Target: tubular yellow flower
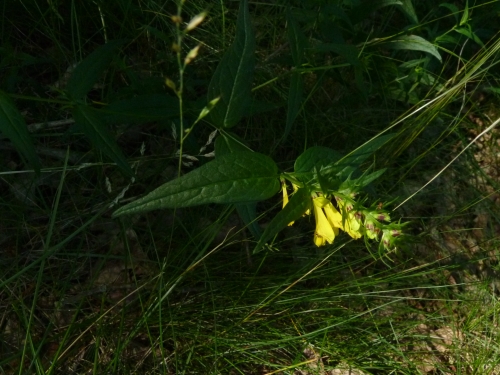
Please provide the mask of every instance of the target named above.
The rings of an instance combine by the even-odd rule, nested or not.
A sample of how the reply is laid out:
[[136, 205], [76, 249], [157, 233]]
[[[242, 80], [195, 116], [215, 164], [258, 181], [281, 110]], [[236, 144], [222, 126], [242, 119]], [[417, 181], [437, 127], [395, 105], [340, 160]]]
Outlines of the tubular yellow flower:
[[334, 228], [330, 223], [323, 211], [323, 207], [326, 199], [322, 197], [318, 197], [313, 199], [313, 206], [316, 223], [316, 227], [314, 235], [314, 243], [319, 247], [325, 245], [328, 241], [328, 243], [332, 244], [335, 238], [336, 230], [338, 234], [338, 229]]
[[[287, 189], [285, 181], [281, 181], [282, 185], [283, 200], [283, 204], [282, 208], [283, 208], [288, 204], [289, 200]], [[289, 223], [288, 226], [292, 226], [294, 223], [294, 221], [293, 221]]]
[[329, 200], [322, 209], [326, 212], [325, 213], [327, 218], [331, 226], [338, 232], [338, 229], [343, 229], [342, 220], [342, 216], [340, 213], [333, 205]]
[[343, 225], [344, 226], [340, 227], [354, 239], [358, 239], [362, 237], [361, 229], [361, 223], [360, 218], [357, 217], [357, 213], [352, 211], [352, 205], [346, 202], [342, 199], [337, 199], [337, 202], [340, 209], [345, 214], [343, 218]]
[[282, 186], [283, 200], [283, 204], [282, 208], [283, 208], [288, 204], [289, 200], [286, 186], [285, 182], [282, 182]]

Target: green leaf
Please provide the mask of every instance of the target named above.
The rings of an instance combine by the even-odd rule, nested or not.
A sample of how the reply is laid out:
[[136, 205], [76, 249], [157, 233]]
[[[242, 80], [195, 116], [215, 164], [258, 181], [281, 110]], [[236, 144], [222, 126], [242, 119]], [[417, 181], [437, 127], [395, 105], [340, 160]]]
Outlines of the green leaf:
[[[325, 15], [330, 20], [332, 15], [336, 20], [334, 21], [340, 20], [344, 21], [352, 30], [353, 26], [349, 17], [345, 11], [340, 7], [336, 5], [332, 4], [327, 4], [321, 9], [321, 13]], [[303, 17], [304, 17], [303, 13], [299, 14]]]
[[174, 118], [179, 116], [179, 103], [177, 98], [166, 94], [148, 94], [144, 95], [140, 95], [130, 99], [117, 101], [112, 103], [101, 111], [104, 115], [107, 122], [115, 124], [124, 123], [140, 123], [163, 120], [170, 118]]
[[439, 4], [439, 7], [444, 7], [448, 9], [452, 14], [455, 18], [455, 19], [458, 23], [458, 15], [459, 11], [458, 7], [453, 4], [449, 3], [443, 3]]
[[262, 230], [257, 221], [256, 208], [257, 207], [256, 203], [248, 203], [246, 204], [236, 204], [235, 206], [240, 217], [242, 219], [246, 226], [250, 231], [254, 238], [258, 240], [262, 234]]
[[253, 152], [246, 151], [226, 154], [177, 179], [168, 182], [147, 195], [117, 210], [112, 216], [116, 217], [126, 214], [132, 214], [165, 208], [171, 208], [186, 207], [211, 203], [232, 203], [237, 204], [258, 201], [268, 199], [279, 191], [280, 186], [277, 166], [272, 159], [265, 155]]
[[464, 11], [462, 15], [462, 17], [460, 21], [459, 26], [462, 26], [468, 23], [469, 19], [469, 11], [468, 0], [466, 0], [466, 5], [465, 3]]
[[332, 168], [340, 177], [347, 177], [354, 171], [360, 167], [362, 163], [372, 155], [376, 151], [396, 135], [394, 134], [386, 134], [370, 140], [353, 151], [338, 161]]
[[335, 162], [341, 159], [341, 154], [334, 150], [326, 147], [319, 146], [315, 146], [308, 149], [303, 153], [296, 159], [294, 167], [294, 171], [298, 173], [302, 173], [313, 172], [315, 168], [319, 170], [323, 167]]
[[215, 126], [223, 128], [229, 128], [235, 126], [240, 120], [244, 114], [248, 105], [251, 101], [251, 90], [255, 61], [254, 57], [255, 45], [255, 38], [253, 32], [248, 9], [248, 0], [242, 0], [240, 3], [240, 9], [236, 29], [236, 36], [234, 42], [225, 53], [216, 70], [209, 85], [208, 92], [208, 101], [220, 96], [220, 101], [210, 113], [208, 118]]
[[392, 5], [402, 6], [402, 0], [364, 0], [357, 6], [352, 9], [350, 13], [350, 18], [352, 23], [356, 24], [364, 20], [371, 14], [378, 9], [384, 7]]
[[108, 131], [101, 112], [93, 108], [83, 105], [76, 105], [73, 110], [73, 114], [76, 124], [81, 127], [82, 131], [90, 140], [93, 145], [116, 163], [119, 168], [127, 175], [131, 177], [135, 175], [134, 174], [125, 157], [118, 146], [115, 140]]
[[299, 26], [294, 18], [291, 13], [290, 8], [287, 8], [286, 14], [287, 18], [287, 33], [294, 66], [297, 67], [301, 66], [304, 60], [304, 51], [306, 44], [306, 38]]
[[214, 148], [216, 156], [221, 156], [229, 153], [240, 152], [247, 152], [252, 150], [245, 144], [243, 140], [236, 135], [230, 132], [225, 131], [219, 135], [216, 139]]
[[[248, 152], [249, 148], [236, 136], [228, 132], [224, 132], [216, 139], [215, 146], [215, 150], [216, 158], [228, 154], [235, 152]], [[257, 216], [256, 211], [257, 204], [254, 202], [243, 204], [236, 204], [235, 206], [240, 217], [256, 239], [259, 239], [262, 234], [262, 230], [256, 220]]]
[[402, 4], [400, 5], [399, 6], [405, 14], [410, 20], [413, 24], [417, 24], [419, 23], [418, 18], [413, 6], [412, 1], [413, 0], [400, 0]]
[[396, 38], [387, 42], [380, 44], [389, 49], [404, 50], [412, 50], [425, 52], [430, 54], [435, 57], [442, 63], [442, 59], [436, 47], [431, 43], [423, 38], [419, 36], [413, 35], [403, 35]]
[[386, 171], [386, 167], [382, 169], [369, 174], [365, 175], [353, 180], [349, 179], [345, 181], [340, 185], [339, 190], [344, 190], [348, 189], [352, 192], [359, 192], [359, 190], [367, 186], [372, 182], [381, 176]]
[[112, 60], [116, 48], [123, 44], [124, 40], [117, 40], [99, 47], [82, 61], [77, 66], [72, 73], [68, 81], [66, 88], [67, 92], [71, 98], [76, 100], [81, 99], [89, 92]]
[[271, 221], [266, 228], [254, 250], [253, 253], [257, 253], [262, 249], [266, 242], [270, 240], [283, 229], [287, 227], [289, 223], [301, 218], [310, 207], [311, 205], [311, 196], [307, 189], [301, 188], [291, 197], [289, 202]]
[[285, 129], [281, 140], [282, 144], [287, 138], [291, 130], [293, 124], [295, 120], [301, 109], [303, 100], [303, 80], [301, 74], [297, 72], [294, 72], [291, 77], [288, 99], [287, 117]]
[[458, 32], [458, 33], [463, 35], [472, 40], [482, 47], [484, 47], [484, 44], [476, 34], [471, 30], [469, 25], [466, 25], [466, 26], [454, 28], [454, 31]]
[[33, 142], [24, 119], [9, 96], [4, 92], [0, 90], [0, 130], [6, 137], [10, 139], [16, 149], [27, 161], [34, 169], [38, 175], [40, 172], [40, 162], [34, 148]]
[[315, 51], [326, 52], [333, 52], [341, 56], [350, 64], [354, 66], [362, 66], [358, 56], [360, 52], [356, 46], [350, 44], [342, 43], [323, 43], [317, 45], [314, 49]]

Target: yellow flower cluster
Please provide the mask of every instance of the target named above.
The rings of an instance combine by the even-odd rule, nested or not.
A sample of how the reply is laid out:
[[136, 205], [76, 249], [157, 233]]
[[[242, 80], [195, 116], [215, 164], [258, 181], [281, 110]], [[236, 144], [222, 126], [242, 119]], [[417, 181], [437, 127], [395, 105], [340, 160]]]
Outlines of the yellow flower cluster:
[[[316, 227], [314, 235], [314, 242], [318, 247], [323, 246], [327, 243], [332, 244], [340, 229], [349, 234], [352, 238], [357, 239], [362, 237], [362, 231], [361, 219], [355, 211], [354, 213], [352, 204], [348, 204], [342, 199], [336, 198], [338, 206], [341, 212], [334, 206], [330, 200], [318, 193], [312, 200], [315, 219], [316, 223]], [[288, 195], [285, 183], [282, 184], [283, 200], [283, 208], [288, 202]], [[305, 214], [310, 214], [309, 209]], [[294, 186], [295, 191], [298, 187]], [[293, 225], [292, 221], [289, 225]]]
[[341, 212], [333, 205], [331, 201], [323, 196], [318, 196], [313, 199], [313, 205], [316, 223], [316, 227], [314, 237], [314, 242], [318, 247], [323, 246], [327, 243], [332, 244], [335, 237], [338, 233], [340, 229], [349, 234], [352, 238], [357, 239], [362, 237], [361, 227], [361, 221], [353, 210], [351, 205], [346, 205], [344, 201], [340, 199], [337, 199], [337, 203]]

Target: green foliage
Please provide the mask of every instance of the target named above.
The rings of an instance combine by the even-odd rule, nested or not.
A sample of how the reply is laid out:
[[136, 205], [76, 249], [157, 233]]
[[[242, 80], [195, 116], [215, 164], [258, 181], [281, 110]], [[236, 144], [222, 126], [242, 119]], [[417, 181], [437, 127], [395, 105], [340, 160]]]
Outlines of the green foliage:
[[0, 131], [11, 140], [16, 148], [21, 154], [33, 167], [37, 173], [40, 173], [40, 162], [34, 148], [33, 142], [29, 133], [24, 119], [15, 106], [15, 105], [8, 95], [2, 91], [0, 91]]
[[76, 123], [95, 146], [113, 160], [120, 167], [122, 171], [130, 177], [133, 177], [134, 174], [125, 157], [117, 145], [116, 142], [106, 129], [106, 124], [101, 119], [98, 111], [88, 106], [76, 104], [72, 112]]
[[403, 50], [411, 50], [420, 51], [428, 53], [433, 56], [441, 62], [442, 62], [442, 58], [437, 49], [433, 44], [421, 37], [416, 35], [403, 35], [396, 38], [383, 43], [383, 46], [390, 49]]
[[244, 152], [230, 153], [220, 156], [215, 160], [177, 179], [166, 183], [144, 197], [118, 209], [114, 214], [115, 217], [120, 215], [144, 212], [156, 209], [186, 207], [211, 203], [244, 203], [268, 199], [278, 191], [279, 187], [277, 166], [268, 156], [254, 152]]
[[257, 253], [262, 250], [266, 243], [272, 239], [290, 224], [304, 215], [306, 211], [311, 209], [310, 192], [305, 188], [297, 190], [297, 193], [292, 196], [288, 204], [274, 217], [265, 230], [254, 249], [254, 253]]
[[76, 100], [81, 100], [89, 92], [108, 66], [114, 56], [116, 49], [124, 43], [124, 41], [114, 41], [101, 46], [89, 55], [81, 62], [77, 66], [72, 73], [66, 87], [66, 91], [71, 99]]
[[294, 171], [297, 173], [305, 173], [312, 172], [316, 169], [321, 169], [325, 166], [329, 164], [333, 163], [341, 159], [341, 155], [336, 151], [330, 148], [325, 147], [321, 146], [315, 146], [310, 148], [300, 155], [296, 160], [294, 166]]
[[255, 63], [254, 59], [255, 49], [255, 39], [248, 9], [248, 0], [242, 0], [240, 3], [240, 8], [236, 30], [235, 40], [231, 46], [225, 53], [217, 67], [212, 77], [208, 90], [208, 100], [210, 101], [217, 97], [221, 98], [218, 105], [211, 111], [209, 119], [215, 126], [223, 128], [230, 128], [234, 126], [239, 122], [251, 100], [250, 94], [253, 79], [253, 75]]
[[[482, 268], [499, 246], [494, 236], [500, 213], [491, 197], [500, 189], [493, 173], [496, 150], [486, 157], [474, 144], [494, 148], [498, 135], [494, 129], [498, 115], [498, 1], [337, 0], [211, 1], [23, 2], [6, 0], [0, 33], [0, 156], [2, 160], [0, 240], [3, 251], [0, 263], [2, 298], [0, 336], [0, 369], [8, 373], [207, 373], [252, 373], [335, 372], [426, 373], [453, 370], [465, 373], [495, 373], [497, 331], [490, 317], [499, 315], [491, 287], [498, 276], [493, 266], [484, 284], [470, 272], [478, 262]], [[450, 326], [456, 329], [455, 341], [440, 358], [421, 350]], [[492, 136], [484, 144], [478, 134]], [[475, 337], [465, 343], [459, 337]]]

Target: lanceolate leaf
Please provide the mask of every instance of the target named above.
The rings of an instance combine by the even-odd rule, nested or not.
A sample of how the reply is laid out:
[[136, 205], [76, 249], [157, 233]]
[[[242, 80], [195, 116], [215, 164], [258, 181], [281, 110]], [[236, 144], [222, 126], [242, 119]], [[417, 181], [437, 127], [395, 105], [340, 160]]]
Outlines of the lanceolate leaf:
[[66, 90], [71, 98], [76, 100], [81, 99], [89, 92], [108, 66], [112, 58], [116, 48], [123, 44], [124, 40], [117, 40], [99, 47], [82, 61], [77, 66], [72, 73], [67, 85]]
[[413, 6], [412, 1], [413, 0], [400, 0], [402, 4], [401, 3], [400, 7], [402, 10], [411, 21], [414, 24], [418, 24], [418, 18]]
[[289, 92], [288, 97], [288, 102], [287, 117], [285, 129], [281, 142], [284, 142], [287, 138], [291, 130], [293, 124], [296, 118], [300, 111], [302, 105], [303, 99], [303, 80], [301, 74], [297, 72], [294, 72], [291, 77]]
[[442, 59], [436, 47], [431, 43], [425, 39], [419, 36], [415, 35], [403, 35], [382, 44], [385, 47], [390, 49], [405, 50], [413, 50], [425, 52], [430, 54], [435, 57], [436, 57], [441, 63]]
[[299, 67], [303, 63], [304, 57], [304, 49], [306, 45], [306, 38], [296, 21], [292, 15], [290, 9], [288, 8], [286, 13], [287, 19], [287, 29], [288, 39], [292, 56], [293, 64], [295, 67]]
[[373, 139], [367, 142], [356, 149], [338, 161], [332, 168], [339, 176], [343, 177], [347, 177], [355, 170], [378, 149], [395, 136], [395, 134], [386, 134]]
[[209, 85], [208, 92], [208, 97], [209, 101], [217, 97], [221, 97], [220, 101], [210, 113], [208, 118], [215, 126], [223, 128], [229, 128], [236, 125], [242, 117], [246, 110], [247, 105], [251, 102], [251, 87], [255, 62], [254, 58], [255, 40], [250, 19], [248, 8], [248, 0], [241, 0], [240, 7], [236, 29], [236, 36], [234, 42], [225, 53], [216, 70]]
[[309, 148], [296, 159], [294, 167], [294, 171], [300, 173], [313, 172], [315, 168], [319, 169], [337, 161], [341, 158], [340, 154], [332, 149], [326, 147], [320, 146], [314, 146]]
[[29, 133], [24, 119], [17, 109], [15, 105], [8, 95], [2, 91], [0, 91], [0, 130], [4, 135], [10, 139], [14, 146], [36, 171], [38, 174], [40, 171], [40, 163], [33, 144], [32, 139]]
[[283, 229], [287, 227], [289, 223], [298, 219], [311, 207], [311, 197], [309, 192], [305, 188], [301, 188], [292, 196], [289, 202], [271, 221], [266, 228], [254, 250], [255, 253], [261, 250], [264, 245]]
[[144, 197], [129, 204], [114, 212], [114, 216], [144, 212], [156, 209], [186, 207], [211, 203], [246, 203], [268, 199], [279, 191], [280, 186], [277, 166], [272, 159], [265, 155], [249, 151], [225, 154], [191, 172], [177, 179], [168, 182]]
[[349, 179], [343, 182], [339, 188], [339, 190], [349, 189], [354, 192], [364, 188], [372, 182], [381, 176], [387, 170], [384, 168], [378, 171], [365, 175], [353, 180]]
[[134, 175], [134, 174], [125, 157], [117, 145], [115, 140], [107, 130], [106, 125], [102, 119], [102, 114], [95, 109], [82, 105], [76, 105], [73, 110], [73, 114], [76, 124], [79, 125], [84, 133], [90, 140], [95, 147], [102, 152], [117, 164], [124, 173], [131, 177]]
[[[284, 142], [287, 138], [291, 130], [293, 124], [301, 108], [303, 101], [303, 80], [301, 74], [297, 72], [293, 72], [291, 77], [288, 98], [287, 120], [284, 133], [280, 142]], [[306, 38], [296, 21], [292, 15], [289, 7], [286, 14], [287, 16], [287, 31], [290, 48], [292, 56], [293, 64], [298, 69], [302, 64], [304, 60], [304, 50], [306, 43]]]

